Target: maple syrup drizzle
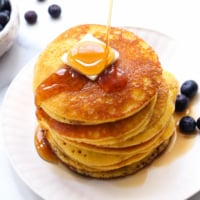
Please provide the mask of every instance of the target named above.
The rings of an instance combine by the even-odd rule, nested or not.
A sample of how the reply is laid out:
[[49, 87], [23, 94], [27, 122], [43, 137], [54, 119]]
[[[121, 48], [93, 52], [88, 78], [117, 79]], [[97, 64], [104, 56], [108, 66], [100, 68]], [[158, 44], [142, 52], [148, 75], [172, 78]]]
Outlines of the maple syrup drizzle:
[[[67, 67], [63, 67], [49, 77], [38, 87], [37, 92], [37, 99], [38, 103], [65, 90], [70, 91], [76, 91], [80, 90], [84, 86], [87, 81], [86, 78], [73, 70]], [[192, 146], [194, 141], [194, 136], [186, 136], [182, 134], [179, 130], [178, 126], [178, 122], [181, 117], [186, 115], [191, 114], [191, 106], [186, 112], [180, 113], [175, 113], [175, 119], [177, 123], [176, 130], [176, 138], [174, 138], [173, 146], [170, 148], [170, 152], [158, 158], [156, 162], [152, 162], [154, 166], [158, 166], [165, 165], [187, 152]], [[127, 80], [127, 75], [122, 71], [113, 65], [105, 70], [99, 77], [97, 81], [100, 86], [104, 91], [108, 92], [117, 91], [123, 88], [126, 84]], [[39, 155], [45, 160], [52, 162], [57, 162], [57, 158], [50, 148], [45, 136], [45, 130], [38, 127], [35, 133], [35, 146]], [[107, 52], [109, 48], [109, 37], [110, 27], [112, 8], [113, 1], [111, 0], [110, 1], [109, 15], [107, 27], [106, 42], [106, 48], [105, 52], [107, 57]], [[128, 183], [132, 185], [138, 183], [139, 185], [145, 181], [148, 172], [144, 170], [134, 176], [139, 178], [133, 182], [132, 177]], [[125, 182], [127, 185], [127, 178]]]
[[106, 44], [102, 43], [94, 38], [94, 40], [92, 37], [85, 35], [86, 38], [82, 38], [82, 41], [81, 41], [74, 45], [72, 49], [68, 51], [66, 63], [76, 70], [83, 74], [87, 76], [95, 76], [99, 74], [114, 60], [115, 60], [116, 52], [109, 46], [110, 30], [113, 2], [114, 1], [110, 0], [109, 3], [109, 9], [108, 16], [105, 39], [106, 40]]
[[105, 57], [105, 45], [92, 41], [84, 41], [79, 44], [75, 45], [71, 51], [69, 51], [67, 59], [70, 66], [73, 66], [74, 69], [85, 75], [93, 75], [101, 73], [104, 70], [106, 63], [113, 59], [114, 59], [114, 53], [112, 53], [108, 54], [107, 59], [108, 59], [106, 62]]
[[128, 80], [127, 76], [124, 71], [120, 69], [113, 65], [111, 65], [111, 66], [103, 71], [102, 74], [100, 74], [97, 80], [97, 82], [102, 89], [106, 92], [116, 92], [122, 90], [126, 85]]
[[48, 142], [46, 138], [46, 131], [43, 129], [39, 127], [38, 126], [35, 133], [35, 137], [34, 140], [36, 149], [41, 158], [45, 160], [50, 162], [54, 162], [54, 163], [58, 161], [57, 157], [56, 156], [51, 149]]
[[[36, 97], [35, 99], [36, 105], [40, 105], [41, 102], [53, 96], [57, 95], [62, 92], [67, 91], [73, 92], [74, 91], [80, 91], [89, 80], [83, 75], [68, 66], [63, 66], [63, 67], [59, 69], [54, 73], [52, 74], [45, 80], [39, 85], [36, 91]], [[127, 76], [124, 71], [118, 68], [114, 65], [111, 65], [111, 66], [104, 70], [99, 76], [97, 82], [102, 89], [106, 92], [113, 92], [121, 90], [124, 88], [127, 82]], [[112, 14], [113, 0], [110, 0], [109, 7], [106, 36], [106, 45], [104, 54], [107, 54], [101, 59], [104, 59], [105, 65], [107, 61], [107, 56], [109, 52], [109, 40], [110, 30], [111, 18]], [[90, 48], [91, 51], [91, 46], [89, 46]]]
[[[36, 96], [35, 98], [37, 106], [43, 101], [64, 91], [80, 91], [89, 80], [83, 75], [74, 70], [70, 67], [65, 65], [59, 69], [54, 73], [53, 73], [39, 85], [36, 91]], [[113, 92], [118, 91], [124, 88], [127, 82], [127, 76], [123, 70], [117, 68], [117, 66], [112, 65], [101, 73], [96, 83], [106, 92]], [[41, 158], [50, 162], [57, 162], [58, 160], [56, 156], [51, 149], [48, 142], [46, 138], [46, 131], [39, 127], [36, 129], [34, 141], [36, 149]], [[104, 58], [106, 63], [108, 53], [109, 49], [109, 40], [110, 28], [112, 12], [113, 0], [110, 0], [107, 26], [106, 37], [106, 43], [105, 52], [106, 56]]]
[[106, 38], [106, 44], [105, 53], [106, 57], [105, 58], [105, 62], [107, 59], [107, 57], [109, 49], [109, 42], [110, 30], [111, 22], [112, 12], [113, 4], [113, 0], [111, 0], [109, 1], [109, 5], [108, 18], [107, 23]]
[[56, 71], [56, 72], [52, 74], [39, 85], [36, 91], [36, 104], [39, 105], [43, 101], [64, 91], [78, 91], [82, 89], [83, 87], [87, 82], [88, 81], [86, 77], [77, 72], [70, 67], [66, 66], [64, 66]]
[[[43, 101], [62, 92], [67, 91], [67, 92], [80, 91], [89, 80], [84, 76], [72, 69], [72, 68], [66, 66], [59, 69], [59, 70], [52, 74], [45, 80], [39, 85], [36, 91], [36, 95], [35, 99], [36, 105], [40, 105], [42, 101]], [[106, 92], [116, 92], [121, 90], [126, 86], [128, 78], [124, 71], [120, 69], [116, 66], [115, 65], [111, 65], [111, 66], [104, 70], [99, 76], [96, 81], [99, 86]]]

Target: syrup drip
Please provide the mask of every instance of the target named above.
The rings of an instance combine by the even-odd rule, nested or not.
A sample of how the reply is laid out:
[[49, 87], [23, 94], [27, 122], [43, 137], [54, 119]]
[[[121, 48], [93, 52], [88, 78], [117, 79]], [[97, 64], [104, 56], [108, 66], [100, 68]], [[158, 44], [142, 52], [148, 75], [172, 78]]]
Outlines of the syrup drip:
[[[39, 86], [36, 91], [36, 105], [40, 105], [42, 101], [46, 100], [51, 97], [59, 94], [66, 91], [70, 91], [72, 92], [76, 91], [80, 91], [89, 80], [84, 76], [78, 73], [74, 70], [68, 67], [63, 67], [59, 69], [59, 70], [52, 74], [45, 80]], [[105, 92], [116, 92], [121, 90], [126, 86], [128, 78], [124, 71], [120, 69], [113, 65], [109, 67], [100, 74], [96, 82]]]
[[78, 73], [70, 67], [64, 66], [56, 71], [56, 72], [52, 74], [45, 80], [40, 84], [36, 91], [36, 104], [39, 105], [43, 101], [64, 91], [78, 91], [82, 89], [83, 87], [87, 82], [88, 81], [86, 77]]
[[53, 163], [57, 162], [57, 158], [51, 149], [47, 140], [46, 139], [46, 134], [45, 130], [39, 127], [36, 129], [35, 136], [34, 140], [36, 149], [41, 158], [45, 160], [51, 162], [55, 162]]
[[[63, 67], [53, 74], [48, 78], [38, 87], [37, 92], [37, 101], [40, 102], [65, 90], [70, 91], [77, 91], [81, 89], [87, 81], [86, 78], [72, 70], [68, 69], [70, 68]], [[182, 135], [179, 131], [178, 124], [180, 117], [186, 115], [190, 114], [190, 109], [185, 113], [175, 114], [175, 118], [177, 122], [177, 126], [176, 128], [177, 132], [176, 135], [177, 137], [170, 149], [170, 151], [163, 155], [154, 162], [153, 161], [153, 166], [161, 166], [166, 165], [173, 161], [173, 160], [186, 153], [192, 148], [195, 139], [195, 135], [191, 136], [186, 136]], [[124, 87], [127, 81], [127, 77], [123, 71], [113, 66], [111, 66], [102, 73], [99, 77], [97, 81], [101, 88], [107, 92], [116, 91]], [[45, 132], [42, 128], [37, 128], [35, 135], [35, 146], [39, 154], [43, 159], [52, 162], [58, 161], [55, 155], [51, 150], [45, 137]], [[122, 182], [118, 182], [120, 186], [135, 185], [140, 185], [144, 183], [146, 179], [147, 175], [147, 169], [145, 169], [135, 175], [135, 178], [129, 177]], [[108, 51], [109, 43], [110, 20], [111, 18], [111, 8], [110, 9], [110, 14], [108, 22], [106, 40], [106, 56]], [[110, 8], [112, 4], [112, 0], [110, 0]], [[65, 79], [67, 74], [67, 82]]]
[[103, 71], [103, 73], [99, 76], [97, 81], [100, 87], [106, 92], [116, 92], [122, 90], [126, 85], [128, 80], [127, 76], [124, 72], [124, 71], [120, 69], [113, 65]]
[[111, 48], [110, 47], [109, 42], [110, 32], [110, 28], [112, 12], [112, 6], [113, 2], [114, 1], [110, 0], [109, 10], [106, 31], [106, 44], [102, 43], [102, 42], [95, 39], [94, 41], [89, 39], [84, 40], [84, 39], [78, 43], [68, 52], [67, 59], [67, 64], [71, 66], [76, 70], [83, 74], [87, 76], [91, 76], [100, 74], [105, 68], [115, 60], [115, 51]]
[[[109, 43], [110, 27], [111, 21], [113, 0], [110, 0], [106, 36], [106, 46], [101, 45], [103, 44], [87, 41], [88, 42], [83, 42], [76, 46], [69, 52], [68, 57], [70, 62], [74, 63], [76, 70], [76, 66], [83, 71], [87, 72], [86, 74], [92, 75], [95, 71], [102, 72], [102, 66], [104, 67], [111, 58], [112, 61], [112, 54], [110, 50]], [[80, 70], [74, 71], [71, 67], [65, 66], [52, 74], [38, 86], [36, 93], [36, 97], [35, 101], [38, 106], [41, 102], [53, 96], [55, 96], [65, 91], [72, 92], [81, 90], [84, 86], [89, 80], [83, 75], [78, 72]], [[102, 89], [106, 92], [113, 92], [122, 90], [125, 86], [127, 82], [127, 76], [124, 71], [118, 68], [114, 64], [104, 70], [99, 76], [97, 82]], [[90, 66], [84, 66], [89, 63]]]
[[105, 53], [106, 57], [105, 60], [107, 60], [107, 57], [109, 49], [109, 42], [110, 28], [111, 22], [112, 12], [113, 4], [113, 0], [110, 0], [109, 3], [109, 8], [108, 19], [107, 24], [106, 39], [106, 44]]
[[[97, 42], [89, 41], [84, 41], [74, 47], [73, 48], [68, 54], [68, 59], [67, 57], [68, 63], [68, 64], [81, 73], [87, 75], [93, 75], [98, 74], [102, 71], [104, 70], [107, 60], [105, 60], [105, 46], [102, 44]], [[110, 54], [109, 58], [111, 61], [114, 57], [114, 53], [112, 54]]]

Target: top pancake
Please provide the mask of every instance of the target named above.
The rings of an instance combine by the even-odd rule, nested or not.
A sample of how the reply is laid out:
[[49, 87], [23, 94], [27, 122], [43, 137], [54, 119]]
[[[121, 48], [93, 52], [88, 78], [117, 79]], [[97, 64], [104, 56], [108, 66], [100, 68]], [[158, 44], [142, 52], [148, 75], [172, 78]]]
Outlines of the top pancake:
[[[107, 122], [111, 122], [128, 117], [136, 113], [149, 103], [157, 93], [160, 85], [162, 74], [162, 69], [157, 56], [153, 49], [146, 43], [132, 32], [122, 29], [111, 27], [110, 32], [110, 46], [118, 51], [120, 55], [119, 60], [113, 65], [124, 72], [128, 79], [126, 86], [121, 90], [113, 92], [106, 92], [98, 85], [96, 81], [92, 81], [84, 77], [85, 84], [82, 88], [74, 91], [68, 90], [53, 94], [44, 99], [40, 99], [40, 94], [37, 89], [46, 80], [59, 69], [65, 66], [61, 59], [62, 55], [67, 52], [82, 38], [88, 33], [92, 34], [93, 36], [102, 41], [105, 42], [106, 32], [106, 26], [100, 25], [79, 25], [81, 26], [74, 27], [64, 32], [48, 45], [46, 49], [41, 53], [35, 65], [33, 88], [34, 88], [36, 99], [36, 105], [44, 110], [51, 117], [61, 122], [81, 124], [98, 124]], [[73, 85], [73, 81], [70, 78], [66, 80], [69, 85]], [[77, 85], [75, 80], [74, 85]]]

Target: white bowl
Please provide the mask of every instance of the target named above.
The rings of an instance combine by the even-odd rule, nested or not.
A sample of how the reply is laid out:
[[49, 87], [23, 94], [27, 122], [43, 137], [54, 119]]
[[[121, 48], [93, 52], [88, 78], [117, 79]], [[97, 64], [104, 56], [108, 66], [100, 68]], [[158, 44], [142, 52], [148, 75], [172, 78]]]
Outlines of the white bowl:
[[0, 33], [0, 56], [1, 56], [10, 49], [10, 48], [13, 44], [17, 34], [17, 32], [19, 25], [19, 14], [17, 6], [14, 0], [9, 0], [10, 2], [11, 8], [11, 12], [9, 21], [4, 28]]

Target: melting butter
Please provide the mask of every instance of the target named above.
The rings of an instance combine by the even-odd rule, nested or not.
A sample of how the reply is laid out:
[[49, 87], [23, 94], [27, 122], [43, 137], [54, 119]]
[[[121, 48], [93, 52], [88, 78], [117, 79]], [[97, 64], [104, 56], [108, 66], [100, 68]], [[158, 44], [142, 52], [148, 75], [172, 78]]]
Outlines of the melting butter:
[[106, 44], [100, 40], [99, 40], [88, 33], [76, 44], [74, 46], [71, 50], [64, 54], [61, 58], [63, 62], [64, 63], [70, 66], [81, 73], [87, 77], [91, 80], [95, 80], [102, 71], [108, 66], [114, 63], [119, 57], [119, 52], [109, 46], [107, 50], [106, 48]]

